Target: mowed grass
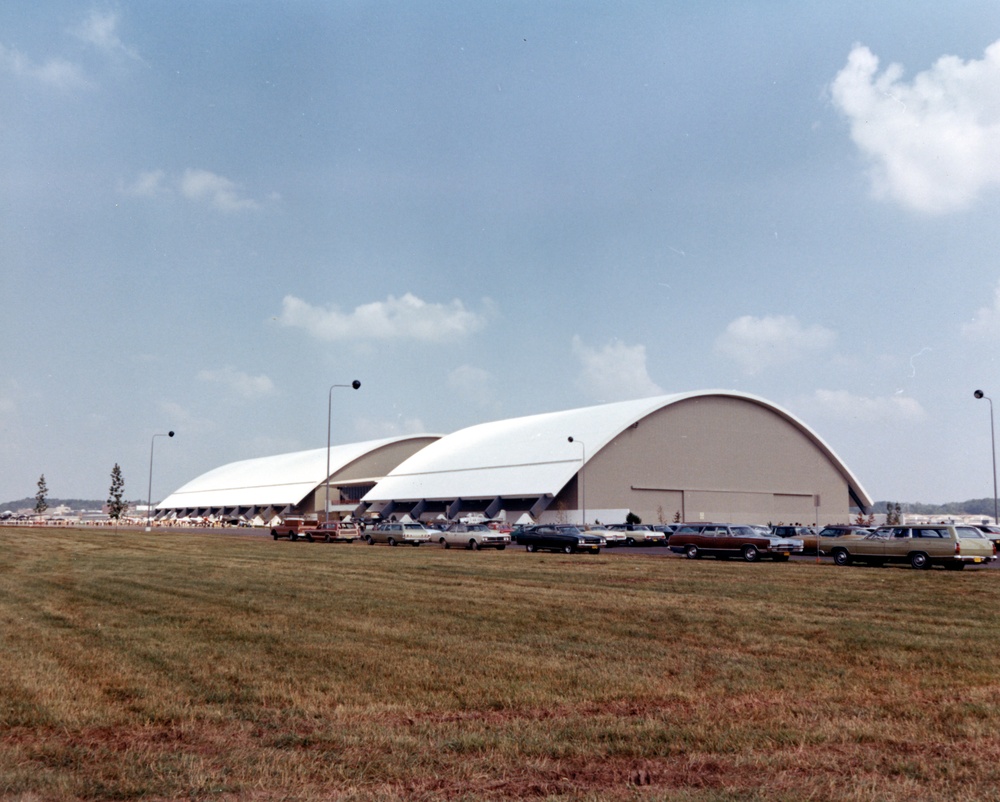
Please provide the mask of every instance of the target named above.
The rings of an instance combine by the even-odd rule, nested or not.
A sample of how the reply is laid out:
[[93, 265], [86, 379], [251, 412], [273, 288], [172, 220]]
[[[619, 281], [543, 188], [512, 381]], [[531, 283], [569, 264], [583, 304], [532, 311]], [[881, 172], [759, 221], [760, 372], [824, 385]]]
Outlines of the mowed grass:
[[1000, 796], [1000, 572], [846, 568], [808, 562], [746, 564], [633, 555], [528, 555], [522, 549], [494, 552], [277, 542], [253, 535], [3, 528], [0, 561], [0, 792], [6, 800], [176, 799], [261, 800], [359, 799], [720, 800], [982, 800]]

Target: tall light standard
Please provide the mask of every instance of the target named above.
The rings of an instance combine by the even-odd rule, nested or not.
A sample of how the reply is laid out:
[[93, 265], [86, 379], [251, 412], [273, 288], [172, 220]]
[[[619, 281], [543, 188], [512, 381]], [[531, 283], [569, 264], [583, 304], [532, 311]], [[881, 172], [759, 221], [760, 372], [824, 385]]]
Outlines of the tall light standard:
[[147, 499], [147, 519], [145, 531], [151, 531], [151, 491], [153, 467], [153, 459], [155, 440], [158, 437], [165, 437], [172, 438], [175, 434], [174, 430], [164, 434], [154, 434], [151, 439], [150, 460], [149, 479]]
[[991, 439], [993, 467], [994, 505], [994, 520], [995, 524], [1000, 524], [1000, 518], [998, 518], [997, 485], [996, 454], [992, 400], [984, 394], [982, 390], [974, 390], [974, 398], [979, 399], [985, 398], [989, 401], [990, 409], [991, 433]]
[[331, 419], [332, 417], [332, 390], [337, 387], [349, 387], [355, 390], [359, 389], [361, 385], [360, 380], [355, 380], [349, 385], [339, 384], [335, 384], [330, 387], [328, 393], [328, 418], [327, 441], [326, 466], [326, 475], [325, 514], [324, 521], [328, 524], [330, 507], [329, 496], [330, 464]]
[[580, 497], [582, 517], [582, 523], [585, 527], [586, 521], [585, 483], [585, 465], [586, 461], [585, 448], [585, 444], [581, 441], [575, 440], [573, 436], [569, 436], [567, 441], [571, 443], [576, 442], [581, 446], [582, 457], [581, 455], [581, 468], [579, 474]]

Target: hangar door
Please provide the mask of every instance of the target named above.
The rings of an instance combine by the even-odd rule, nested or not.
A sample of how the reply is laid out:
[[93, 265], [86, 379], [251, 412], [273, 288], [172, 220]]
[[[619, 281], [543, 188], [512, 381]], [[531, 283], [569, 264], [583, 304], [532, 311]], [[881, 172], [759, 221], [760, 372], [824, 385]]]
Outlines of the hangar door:
[[804, 524], [812, 523], [816, 515], [815, 498], [812, 494], [785, 494], [758, 492], [691, 490], [684, 492], [684, 519], [688, 521], [714, 521], [740, 523], [759, 523], [800, 522]]

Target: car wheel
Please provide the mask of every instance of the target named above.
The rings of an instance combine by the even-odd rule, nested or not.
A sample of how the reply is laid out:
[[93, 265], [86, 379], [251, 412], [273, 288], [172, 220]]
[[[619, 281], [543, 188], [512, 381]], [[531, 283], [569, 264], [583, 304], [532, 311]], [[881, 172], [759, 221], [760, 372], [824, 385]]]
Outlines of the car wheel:
[[535, 544], [527, 544], [526, 547], [526, 551], [532, 553], [536, 552], [536, 548]]
[[573, 547], [570, 545], [565, 545], [563, 548], [563, 552], [566, 554], [572, 554], [573, 552]]
[[445, 538], [441, 538], [439, 541], [440, 545], [441, 545], [446, 549], [450, 549], [450, 544]]
[[372, 536], [368, 535], [364, 538], [368, 545], [374, 545], [374, 541]]
[[742, 554], [743, 558], [746, 562], [756, 562], [759, 557], [759, 553], [756, 547], [748, 545], [743, 548]]
[[474, 551], [479, 550], [480, 547], [478, 542], [474, 539], [470, 539], [469, 544], [469, 549]]
[[274, 540], [275, 540], [279, 539], [279, 535], [277, 531], [278, 530], [272, 529], [271, 534]]
[[331, 542], [331, 537], [329, 533], [326, 533], [324, 537], [324, 542], [329, 543]]
[[298, 538], [297, 533], [293, 531], [289, 533], [289, 540], [295, 542]]
[[928, 555], [922, 552], [916, 552], [910, 555], [910, 564], [915, 569], [926, 569], [930, 567]]
[[700, 555], [697, 547], [693, 545], [689, 545], [684, 549], [685, 556], [689, 559], [698, 559]]
[[500, 545], [496, 547], [498, 551], [501, 551], [505, 549], [505, 545]]
[[389, 537], [387, 541], [389, 546], [393, 547], [397, 546], [397, 542], [394, 538], [390, 537]]
[[626, 539], [626, 545], [632, 547], [636, 546], [636, 541], [634, 540], [635, 539], [630, 537]]
[[832, 555], [834, 563], [839, 566], [849, 566], [853, 560], [850, 555], [846, 550], [839, 548], [834, 550]]

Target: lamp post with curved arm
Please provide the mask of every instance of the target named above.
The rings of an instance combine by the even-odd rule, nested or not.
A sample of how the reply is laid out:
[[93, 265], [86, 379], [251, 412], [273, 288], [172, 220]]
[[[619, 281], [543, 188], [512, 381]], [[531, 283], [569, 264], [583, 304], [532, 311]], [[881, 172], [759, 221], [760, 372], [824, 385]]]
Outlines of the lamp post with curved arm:
[[147, 519], [145, 531], [151, 531], [151, 491], [153, 468], [153, 459], [155, 440], [158, 437], [165, 437], [172, 438], [175, 434], [174, 430], [164, 434], [154, 434], [151, 439], [150, 460], [149, 478], [147, 500]]
[[326, 464], [326, 474], [325, 483], [326, 487], [325, 498], [325, 509], [324, 522], [329, 523], [329, 510], [330, 506], [329, 499], [330, 465], [331, 431], [332, 407], [332, 390], [337, 387], [350, 388], [356, 390], [360, 388], [361, 384], [359, 380], [354, 380], [350, 385], [340, 384], [335, 384], [330, 387], [328, 393], [328, 416], [327, 439]]
[[586, 459], [585, 444], [581, 441], [577, 440], [572, 436], [568, 436], [568, 442], [572, 443], [577, 442], [581, 447], [581, 466], [579, 474], [580, 498], [582, 517], [581, 523], [585, 526], [586, 522], [585, 480], [585, 467]]
[[994, 523], [1000, 526], [1000, 519], [998, 517], [997, 481], [996, 460], [996, 454], [992, 400], [981, 391], [977, 389], [973, 392], [976, 399], [981, 399], [985, 398], [989, 401], [990, 409], [991, 435], [991, 449], [993, 469], [994, 505]]

